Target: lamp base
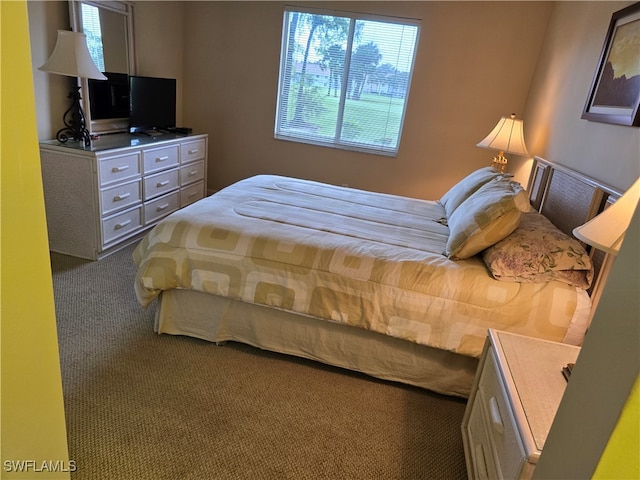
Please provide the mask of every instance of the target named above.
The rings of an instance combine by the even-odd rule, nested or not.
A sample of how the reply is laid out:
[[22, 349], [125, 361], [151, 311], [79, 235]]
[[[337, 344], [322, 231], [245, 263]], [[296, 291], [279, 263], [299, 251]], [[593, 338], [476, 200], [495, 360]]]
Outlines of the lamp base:
[[508, 161], [508, 159], [504, 156], [504, 152], [500, 150], [500, 152], [497, 156], [493, 157], [491, 166], [502, 173], [504, 173], [506, 169]]
[[72, 104], [65, 112], [63, 116], [63, 122], [65, 126], [56, 133], [56, 138], [59, 142], [64, 143], [71, 139], [83, 142], [85, 146], [90, 146], [90, 135], [86, 127], [86, 120], [80, 104], [81, 99], [79, 86], [74, 86], [67, 97], [72, 100]]

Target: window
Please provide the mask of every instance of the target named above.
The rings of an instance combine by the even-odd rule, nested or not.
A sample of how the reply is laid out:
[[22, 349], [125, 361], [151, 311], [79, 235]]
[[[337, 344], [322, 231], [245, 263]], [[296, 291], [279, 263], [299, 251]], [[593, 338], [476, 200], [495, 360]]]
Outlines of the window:
[[81, 6], [83, 30], [86, 36], [88, 49], [93, 61], [101, 72], [105, 72], [104, 52], [103, 48], [102, 35], [100, 20], [100, 14], [97, 7], [83, 3]]
[[398, 149], [407, 102], [419, 27], [416, 21], [367, 16], [338, 12], [323, 14], [287, 9], [284, 16], [275, 134], [276, 138], [390, 155], [395, 155]]

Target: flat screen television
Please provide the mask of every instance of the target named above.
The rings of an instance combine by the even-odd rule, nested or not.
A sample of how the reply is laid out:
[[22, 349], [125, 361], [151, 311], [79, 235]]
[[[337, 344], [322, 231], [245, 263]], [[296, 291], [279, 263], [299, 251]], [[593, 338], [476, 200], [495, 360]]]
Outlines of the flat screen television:
[[129, 115], [129, 129], [130, 133], [168, 129], [176, 126], [176, 80], [174, 79], [140, 76], [129, 76], [129, 98], [130, 102]]
[[91, 117], [92, 120], [102, 120], [118, 118], [125, 118], [129, 116], [130, 101], [129, 100], [129, 82], [128, 75], [124, 73], [103, 72], [108, 80], [99, 80], [89, 79], [88, 83]]

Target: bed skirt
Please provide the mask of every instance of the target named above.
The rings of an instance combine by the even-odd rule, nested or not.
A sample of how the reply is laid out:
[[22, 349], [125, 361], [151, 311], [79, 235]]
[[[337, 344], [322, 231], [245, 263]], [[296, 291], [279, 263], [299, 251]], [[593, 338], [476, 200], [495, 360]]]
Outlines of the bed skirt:
[[440, 393], [464, 398], [468, 397], [478, 364], [478, 359], [405, 341], [366, 330], [253, 304], [191, 290], [174, 289], [163, 291], [159, 299], [154, 328], [157, 333], [190, 336], [213, 342], [235, 341], [266, 350], [292, 355], [359, 372], [378, 378], [416, 386]]

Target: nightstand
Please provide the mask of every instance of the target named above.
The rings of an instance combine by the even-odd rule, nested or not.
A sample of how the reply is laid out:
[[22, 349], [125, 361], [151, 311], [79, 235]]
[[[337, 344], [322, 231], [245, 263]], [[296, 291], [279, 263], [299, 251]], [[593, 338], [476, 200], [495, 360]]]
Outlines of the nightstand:
[[574, 363], [580, 351], [579, 347], [489, 329], [488, 335], [462, 423], [462, 432], [469, 479], [520, 479], [531, 478], [567, 384], [561, 370], [568, 363]]

